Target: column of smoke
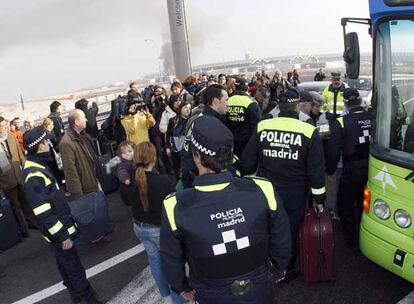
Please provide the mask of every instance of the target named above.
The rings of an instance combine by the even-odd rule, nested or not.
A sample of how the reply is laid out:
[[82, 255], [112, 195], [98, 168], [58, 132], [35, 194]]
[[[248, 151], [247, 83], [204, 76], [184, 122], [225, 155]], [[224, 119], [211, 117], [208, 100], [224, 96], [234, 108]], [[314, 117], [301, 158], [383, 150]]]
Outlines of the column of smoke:
[[[145, 11], [142, 7], [142, 2], [137, 0], [91, 0], [87, 1], [77, 0], [68, 1], [64, 0], [31, 0], [32, 9], [16, 10], [19, 6], [15, 5], [10, 2], [0, 5], [0, 24], [8, 31], [0, 31], [0, 54], [8, 48], [20, 45], [37, 45], [54, 43], [58, 44], [69, 41], [87, 47], [89, 38], [94, 35], [100, 35], [107, 32], [109, 40], [111, 35], [128, 27], [157, 22], [163, 26], [162, 35], [163, 42], [160, 52], [160, 58], [163, 62], [164, 74], [174, 74], [174, 68], [166, 4], [164, 0], [153, 0], [145, 3]], [[219, 16], [213, 19], [204, 12], [194, 7], [192, 1], [187, 1], [186, 4], [188, 32], [190, 47], [192, 54], [192, 59], [199, 63], [206, 63], [203, 57], [206, 42], [210, 39], [207, 34], [223, 30], [226, 21]], [[8, 13], [12, 9], [20, 13], [12, 14]], [[62, 15], [62, 6], [66, 13]], [[209, 22], [200, 22], [200, 20], [209, 20]], [[72, 17], [76, 12], [76, 18]], [[156, 36], [152, 39], [157, 41]], [[12, 28], [8, 24], [13, 24]]]
[[158, 57], [162, 60], [163, 64], [163, 73], [167, 75], [174, 75], [175, 73], [174, 68], [173, 55], [172, 51], [171, 42], [169, 41], [164, 41], [164, 42], [161, 47], [160, 53], [160, 57]]
[[[200, 20], [213, 20], [205, 12], [194, 8], [192, 1], [185, 1], [186, 8], [186, 12], [188, 32], [188, 37], [192, 62], [193, 61], [202, 64], [207, 63], [204, 59], [204, 54], [206, 51], [206, 44], [211, 38], [210, 33], [222, 31], [226, 26], [226, 20], [221, 17], [215, 16], [214, 21], [204, 22], [200, 22]], [[174, 60], [170, 38], [170, 31], [168, 27], [164, 27], [161, 35], [163, 42], [160, 52], [160, 58], [163, 62], [164, 74], [169, 75], [175, 75], [174, 66]], [[216, 50], [208, 50], [215, 52]], [[166, 25], [169, 26], [167, 21]]]

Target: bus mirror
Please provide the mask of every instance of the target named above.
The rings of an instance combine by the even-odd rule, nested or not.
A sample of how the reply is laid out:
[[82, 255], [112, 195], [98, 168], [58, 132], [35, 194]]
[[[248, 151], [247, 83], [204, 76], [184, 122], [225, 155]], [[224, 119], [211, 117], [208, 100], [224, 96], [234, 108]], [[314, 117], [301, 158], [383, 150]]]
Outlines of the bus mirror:
[[359, 45], [358, 34], [355, 32], [351, 32], [346, 34], [345, 39], [345, 50], [343, 56], [344, 60], [346, 64], [346, 69], [347, 77], [352, 79], [356, 79], [359, 77], [360, 63], [360, 56]]

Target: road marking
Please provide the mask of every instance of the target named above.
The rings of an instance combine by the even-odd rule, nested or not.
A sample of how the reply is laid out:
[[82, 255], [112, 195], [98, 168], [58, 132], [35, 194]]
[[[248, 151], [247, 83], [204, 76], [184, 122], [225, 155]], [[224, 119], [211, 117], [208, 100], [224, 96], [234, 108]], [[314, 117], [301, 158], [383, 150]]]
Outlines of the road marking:
[[405, 297], [396, 304], [410, 304], [414, 303], [414, 291], [413, 291], [410, 293]]
[[[143, 245], [140, 244], [123, 252], [96, 265], [86, 270], [87, 279], [88, 278], [92, 277], [120, 263], [140, 253], [145, 250]], [[66, 288], [62, 281], [58, 283], [24, 298], [11, 304], [31, 304], [36, 303], [58, 293]]]
[[152, 304], [170, 303], [168, 297], [162, 298], [159, 292], [150, 270], [149, 265], [139, 273], [139, 274], [110, 300], [107, 304]]

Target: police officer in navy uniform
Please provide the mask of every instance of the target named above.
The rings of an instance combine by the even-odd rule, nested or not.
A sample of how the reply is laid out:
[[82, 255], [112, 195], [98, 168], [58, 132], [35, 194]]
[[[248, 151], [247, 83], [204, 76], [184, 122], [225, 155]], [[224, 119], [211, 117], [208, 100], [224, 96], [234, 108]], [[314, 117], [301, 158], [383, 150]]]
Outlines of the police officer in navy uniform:
[[326, 172], [329, 178], [333, 179], [335, 170], [342, 154], [343, 170], [337, 194], [338, 210], [342, 225], [346, 243], [354, 248], [358, 243], [359, 224], [362, 212], [363, 190], [368, 178], [368, 168], [369, 148], [371, 136], [372, 120], [372, 114], [364, 109], [361, 105], [361, 99], [358, 90], [354, 88], [349, 88], [344, 91], [344, 101], [346, 109], [350, 114], [338, 118], [330, 124], [330, 134], [329, 145], [331, 158], [328, 158]]
[[77, 227], [72, 218], [68, 204], [63, 190], [59, 189], [58, 183], [50, 170], [47, 166], [54, 160], [50, 158], [49, 146], [49, 136], [40, 126], [34, 128], [24, 135], [24, 147], [28, 153], [22, 174], [22, 179], [24, 183], [24, 191], [28, 201], [36, 217], [39, 229], [46, 241], [49, 242], [54, 253], [59, 271], [63, 279], [63, 283], [67, 288], [69, 292], [73, 303], [102, 303], [97, 298], [95, 293], [86, 277], [85, 270], [80, 260], [76, 249], [74, 246], [73, 241], [77, 234]]
[[240, 158], [243, 151], [249, 139], [254, 132], [258, 123], [261, 118], [261, 111], [258, 102], [248, 94], [248, 81], [241, 77], [236, 77], [235, 84], [236, 92], [229, 98], [227, 111], [228, 125], [229, 129], [232, 131], [234, 138], [234, 152], [236, 156]]
[[241, 162], [246, 174], [252, 174], [257, 171], [257, 175], [269, 179], [275, 187], [277, 192], [281, 197], [291, 225], [292, 247], [292, 259], [288, 269], [292, 271], [288, 277], [295, 275], [294, 270], [297, 252], [296, 241], [299, 227], [303, 219], [310, 188], [314, 203], [322, 212], [325, 199], [325, 189], [324, 156], [322, 144], [317, 130], [313, 125], [299, 120], [299, 114], [298, 105], [300, 101], [299, 93], [294, 88], [279, 94], [279, 104], [280, 112], [277, 118], [260, 121], [255, 132], [250, 139], [243, 153]]
[[[204, 116], [197, 120], [192, 135], [192, 152], [199, 174], [195, 179], [193, 188], [172, 194], [164, 200], [161, 228], [161, 253], [164, 273], [173, 290], [191, 300], [195, 298], [200, 304], [254, 303], [267, 304], [273, 303], [273, 281], [283, 280], [290, 256], [291, 243], [288, 219], [271, 183], [263, 178], [236, 178], [225, 169], [232, 163], [233, 134], [214, 117]], [[190, 269], [189, 277], [186, 276], [185, 265], [188, 261]], [[271, 273], [271, 263], [274, 267], [274, 279]]]
[[[205, 104], [203, 111], [192, 116], [187, 123], [185, 133], [186, 141], [181, 152], [181, 175], [184, 188], [188, 188], [191, 187], [194, 179], [197, 174], [197, 169], [195, 165], [190, 147], [191, 143], [191, 137], [193, 130], [198, 118], [205, 116], [210, 116], [215, 118], [224, 125], [227, 125], [226, 111], [228, 104], [228, 95], [225, 89], [221, 85], [213, 84], [206, 88], [203, 94], [203, 101]], [[234, 175], [239, 163], [236, 157], [233, 160], [233, 171]]]

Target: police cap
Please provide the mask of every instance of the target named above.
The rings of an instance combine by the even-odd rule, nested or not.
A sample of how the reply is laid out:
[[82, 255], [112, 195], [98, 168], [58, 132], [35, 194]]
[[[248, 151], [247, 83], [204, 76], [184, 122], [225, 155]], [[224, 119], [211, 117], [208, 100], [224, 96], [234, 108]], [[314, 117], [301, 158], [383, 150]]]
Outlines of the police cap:
[[235, 87], [237, 91], [246, 91], [248, 88], [248, 80], [242, 77], [236, 77], [235, 80]]
[[346, 88], [343, 93], [344, 102], [350, 104], [359, 104], [361, 100], [359, 92], [356, 88]]
[[25, 149], [29, 152], [37, 152], [38, 148], [38, 147], [43, 140], [51, 139], [52, 137], [51, 135], [44, 130], [42, 126], [37, 126], [32, 129], [24, 134], [23, 142], [24, 146]]
[[341, 73], [337, 71], [333, 71], [335, 72], [331, 72], [331, 77], [336, 78], [341, 77]]
[[313, 102], [313, 95], [308, 92], [309, 91], [301, 90], [303, 91], [299, 91], [300, 99], [301, 102]]
[[323, 99], [322, 95], [314, 91], [310, 91], [309, 93], [311, 94], [313, 98], [312, 102], [314, 103], [312, 104], [318, 104], [316, 105], [322, 106], [323, 104]]
[[279, 98], [279, 103], [299, 103], [301, 99], [300, 98], [298, 91], [294, 89], [290, 89], [286, 91], [281, 93], [280, 94], [278, 100]]
[[205, 155], [210, 156], [215, 156], [223, 146], [229, 147], [233, 147], [233, 135], [231, 131], [220, 121], [216, 118], [207, 115], [201, 117], [196, 120], [191, 139], [193, 146], [199, 152]]

